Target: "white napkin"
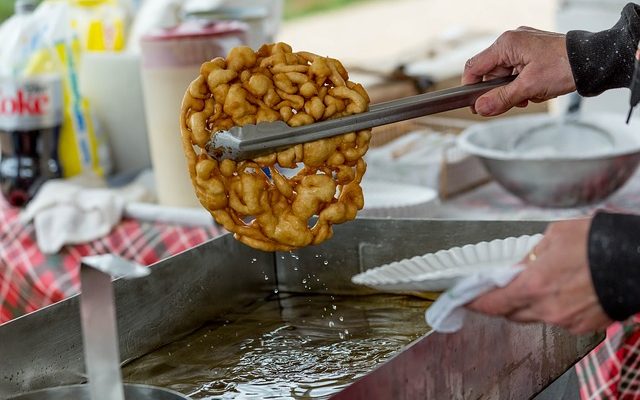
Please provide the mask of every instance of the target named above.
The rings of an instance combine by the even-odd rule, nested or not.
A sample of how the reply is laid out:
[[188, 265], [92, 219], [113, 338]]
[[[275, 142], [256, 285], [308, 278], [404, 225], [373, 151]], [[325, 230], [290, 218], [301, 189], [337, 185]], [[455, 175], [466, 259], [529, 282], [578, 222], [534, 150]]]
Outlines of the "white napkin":
[[21, 221], [27, 223], [33, 220], [35, 227], [38, 246], [44, 254], [56, 254], [64, 245], [82, 243], [106, 236], [121, 219], [125, 205], [129, 202], [151, 199], [153, 197], [142, 183], [134, 182], [121, 188], [109, 189], [103, 179], [93, 176], [86, 175], [67, 180], [59, 179], [47, 181], [40, 189], [21, 214]]
[[155, 204], [145, 203], [133, 202], [126, 205], [124, 211], [124, 217], [133, 218], [141, 221], [160, 222], [168, 224], [174, 224], [193, 227], [209, 227], [216, 226], [214, 219], [208, 211], [202, 207], [179, 207], [163, 206]]
[[464, 323], [465, 316], [469, 311], [463, 306], [483, 294], [497, 287], [504, 287], [510, 283], [518, 274], [524, 270], [524, 266], [518, 265], [516, 266], [488, 268], [467, 277], [460, 281], [452, 288], [441, 295], [435, 303], [428, 308], [425, 314], [427, 323], [437, 332], [448, 333], [452, 333], [461, 329]]

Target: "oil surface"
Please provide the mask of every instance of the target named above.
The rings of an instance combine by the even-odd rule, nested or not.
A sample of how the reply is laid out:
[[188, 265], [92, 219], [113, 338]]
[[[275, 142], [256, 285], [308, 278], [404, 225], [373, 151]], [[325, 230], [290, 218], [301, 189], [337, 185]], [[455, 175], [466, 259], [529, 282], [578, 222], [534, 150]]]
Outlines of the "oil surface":
[[424, 311], [429, 303], [416, 298], [388, 295], [363, 296], [281, 295], [226, 316], [226, 320], [215, 321], [185, 338], [159, 349], [125, 366], [123, 371], [126, 382], [144, 383], [169, 388], [198, 399], [316, 399], [327, 398], [371, 370], [403, 347], [424, 334], [429, 330], [424, 321]]

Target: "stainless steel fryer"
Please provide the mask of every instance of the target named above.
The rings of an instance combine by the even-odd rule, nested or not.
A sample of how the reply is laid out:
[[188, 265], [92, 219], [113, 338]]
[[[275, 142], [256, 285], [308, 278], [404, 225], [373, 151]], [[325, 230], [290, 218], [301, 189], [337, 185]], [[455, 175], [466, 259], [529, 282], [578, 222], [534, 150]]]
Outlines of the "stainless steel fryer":
[[[542, 232], [546, 222], [522, 221], [518, 222], [358, 219], [335, 228], [335, 237], [324, 244], [299, 250], [294, 255], [258, 252], [241, 244], [230, 235], [222, 236], [183, 253], [153, 265], [153, 274], [134, 281], [119, 280], [114, 283], [122, 360], [134, 359], [175, 340], [233, 309], [245, 306], [272, 294], [276, 288], [281, 292], [309, 292], [302, 283], [302, 278], [311, 272], [324, 281], [333, 294], [366, 294], [372, 291], [351, 284], [350, 279], [354, 274], [389, 261], [460, 245], [498, 238]], [[575, 337], [561, 330], [539, 324], [521, 325], [483, 316], [472, 316], [459, 333], [447, 335], [430, 332], [411, 344], [333, 397], [337, 399], [493, 398], [526, 399], [539, 393], [602, 340], [602, 335]], [[0, 326], [0, 398], [42, 388], [83, 382], [85, 378], [78, 301], [76, 296]]]

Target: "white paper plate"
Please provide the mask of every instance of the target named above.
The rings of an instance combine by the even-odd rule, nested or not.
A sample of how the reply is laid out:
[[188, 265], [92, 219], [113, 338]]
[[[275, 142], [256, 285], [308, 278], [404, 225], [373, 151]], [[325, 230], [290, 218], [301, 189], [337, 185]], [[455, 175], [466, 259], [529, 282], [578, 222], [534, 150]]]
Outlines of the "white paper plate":
[[361, 183], [365, 201], [364, 209], [357, 214], [362, 217], [403, 218], [422, 218], [427, 217], [432, 210], [437, 201], [438, 197], [437, 192], [430, 188], [416, 185], [384, 181], [364, 179]]
[[378, 267], [356, 275], [351, 279], [354, 283], [389, 292], [410, 292], [443, 291], [451, 287], [461, 279], [484, 268], [514, 265], [523, 259], [526, 255], [542, 238], [541, 234], [531, 236], [527, 235], [467, 245], [398, 261]]

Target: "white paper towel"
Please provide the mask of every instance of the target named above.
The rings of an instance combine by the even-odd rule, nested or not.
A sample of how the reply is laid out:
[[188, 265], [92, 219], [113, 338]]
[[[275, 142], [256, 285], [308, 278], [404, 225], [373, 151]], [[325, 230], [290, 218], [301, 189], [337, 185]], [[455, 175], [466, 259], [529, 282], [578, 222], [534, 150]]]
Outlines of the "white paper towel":
[[442, 294], [434, 304], [429, 307], [425, 314], [427, 323], [437, 332], [448, 333], [452, 333], [461, 329], [464, 323], [465, 316], [469, 312], [464, 306], [481, 295], [489, 291], [498, 287], [504, 287], [510, 283], [525, 267], [521, 265], [516, 266], [488, 268], [467, 277], [460, 281], [452, 288]]
[[34, 221], [38, 246], [44, 254], [56, 254], [64, 245], [83, 243], [106, 236], [116, 224], [120, 222], [126, 204], [135, 201], [146, 201], [151, 200], [152, 196], [144, 185], [134, 182], [124, 187], [116, 189], [106, 188], [104, 180], [95, 176], [82, 176], [67, 180], [59, 179], [47, 181], [39, 190], [37, 194], [22, 213], [20, 217], [22, 222], [26, 223]]

